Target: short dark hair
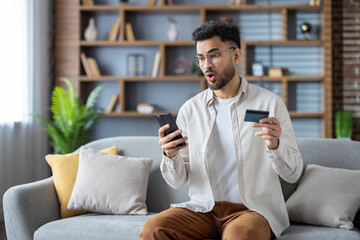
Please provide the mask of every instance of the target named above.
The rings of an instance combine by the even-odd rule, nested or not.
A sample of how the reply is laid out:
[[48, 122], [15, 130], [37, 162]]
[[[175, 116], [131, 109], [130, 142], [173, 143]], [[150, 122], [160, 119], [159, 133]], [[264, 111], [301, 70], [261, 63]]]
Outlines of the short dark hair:
[[212, 20], [207, 22], [196, 28], [192, 34], [192, 40], [195, 41], [195, 45], [196, 45], [198, 41], [209, 39], [215, 36], [219, 36], [223, 42], [227, 41], [231, 41], [235, 43], [239, 49], [240, 47], [240, 31], [239, 26], [236, 25], [232, 23], [227, 22], [217, 21]]

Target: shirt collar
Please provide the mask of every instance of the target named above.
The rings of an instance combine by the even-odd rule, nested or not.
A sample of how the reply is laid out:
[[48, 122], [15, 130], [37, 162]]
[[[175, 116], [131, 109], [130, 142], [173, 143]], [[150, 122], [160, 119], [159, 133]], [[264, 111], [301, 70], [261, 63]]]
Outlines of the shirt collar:
[[[247, 95], [248, 87], [248, 82], [242, 75], [238, 76], [242, 79], [240, 87], [237, 96], [236, 94], [236, 98], [235, 102], [238, 103], [240, 100], [242, 96], [242, 94], [243, 92], [245, 97]], [[206, 91], [207, 91], [206, 102], [208, 107], [209, 107], [214, 104], [215, 96], [213, 92], [209, 87]]]

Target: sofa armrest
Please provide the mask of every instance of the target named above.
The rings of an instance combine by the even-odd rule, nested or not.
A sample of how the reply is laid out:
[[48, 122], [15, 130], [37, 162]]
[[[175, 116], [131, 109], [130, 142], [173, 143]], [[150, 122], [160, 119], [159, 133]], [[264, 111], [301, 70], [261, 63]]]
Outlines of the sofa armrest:
[[34, 232], [41, 226], [48, 222], [59, 219], [60, 217], [58, 200], [52, 177], [46, 179], [26, 184], [15, 186], [7, 190], [4, 195], [3, 200], [4, 215], [6, 231], [8, 240], [22, 240], [33, 239]]

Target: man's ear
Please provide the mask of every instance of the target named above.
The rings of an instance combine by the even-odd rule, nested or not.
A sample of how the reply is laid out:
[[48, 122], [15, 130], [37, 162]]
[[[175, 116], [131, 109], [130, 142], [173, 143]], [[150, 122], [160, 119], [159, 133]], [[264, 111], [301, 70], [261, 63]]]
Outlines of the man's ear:
[[237, 48], [234, 50], [234, 60], [237, 65], [240, 61], [241, 59], [241, 49]]

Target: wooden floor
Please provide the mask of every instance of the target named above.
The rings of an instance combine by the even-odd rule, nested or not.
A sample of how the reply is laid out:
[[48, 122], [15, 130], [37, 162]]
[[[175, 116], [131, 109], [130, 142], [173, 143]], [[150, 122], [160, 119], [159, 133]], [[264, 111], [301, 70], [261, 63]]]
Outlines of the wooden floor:
[[0, 221], [0, 240], [6, 240], [5, 228], [4, 223], [3, 221]]

